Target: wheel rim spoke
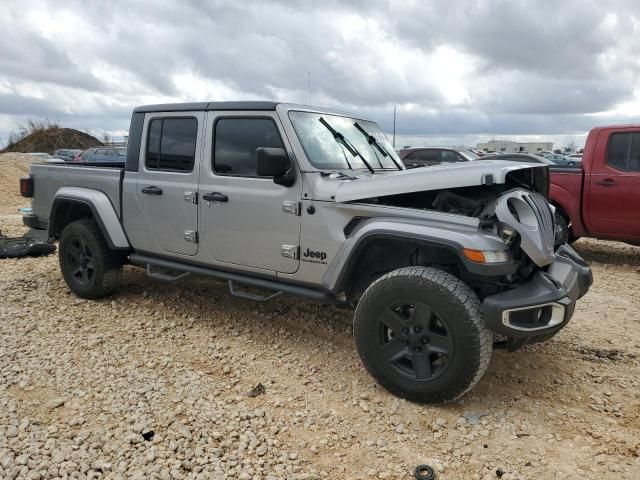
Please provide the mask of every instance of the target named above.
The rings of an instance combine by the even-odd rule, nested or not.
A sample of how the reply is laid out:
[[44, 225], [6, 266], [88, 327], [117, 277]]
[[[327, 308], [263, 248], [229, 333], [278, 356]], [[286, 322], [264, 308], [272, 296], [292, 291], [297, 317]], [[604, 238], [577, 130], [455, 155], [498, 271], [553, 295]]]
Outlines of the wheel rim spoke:
[[392, 308], [386, 311], [381, 321], [394, 332], [398, 334], [406, 327], [407, 323], [407, 319], [403, 318], [401, 314], [394, 309]]
[[407, 355], [408, 351], [407, 346], [402, 342], [398, 340], [393, 340], [387, 343], [386, 343], [380, 348], [380, 352], [383, 357], [388, 361], [393, 362]]
[[75, 260], [79, 259], [81, 255], [81, 251], [80, 246], [74, 243], [69, 244], [69, 255]]
[[421, 303], [416, 303], [412, 311], [411, 317], [412, 323], [423, 326], [428, 326], [431, 319], [432, 319], [433, 313], [431, 308], [425, 304]]
[[432, 377], [432, 372], [431, 363], [428, 355], [420, 353], [414, 353], [412, 356], [412, 363], [416, 378], [422, 380], [428, 379]]
[[428, 345], [429, 350], [436, 353], [444, 354], [448, 354], [451, 349], [451, 341], [450, 337], [438, 333], [430, 332], [429, 336]]

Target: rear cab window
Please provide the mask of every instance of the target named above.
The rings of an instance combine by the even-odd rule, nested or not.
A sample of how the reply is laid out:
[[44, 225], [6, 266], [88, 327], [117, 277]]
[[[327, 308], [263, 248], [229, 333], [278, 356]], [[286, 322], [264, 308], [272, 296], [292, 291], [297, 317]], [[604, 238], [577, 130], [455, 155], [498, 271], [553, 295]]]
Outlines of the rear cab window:
[[192, 172], [194, 168], [198, 125], [197, 119], [193, 117], [169, 117], [159, 118], [155, 117], [149, 121], [147, 140], [147, 149], [145, 157], [145, 166], [148, 170], [174, 172]]
[[610, 137], [607, 154], [607, 164], [616, 169], [624, 171], [636, 172], [640, 172], [640, 132], [626, 132], [622, 133], [613, 133]]

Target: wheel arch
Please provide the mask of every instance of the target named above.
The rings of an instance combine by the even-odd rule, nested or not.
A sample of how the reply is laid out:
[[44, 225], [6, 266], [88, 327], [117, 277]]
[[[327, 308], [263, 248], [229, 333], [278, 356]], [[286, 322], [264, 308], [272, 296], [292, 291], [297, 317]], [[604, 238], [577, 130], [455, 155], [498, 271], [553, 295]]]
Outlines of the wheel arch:
[[444, 266], [458, 267], [461, 262], [459, 254], [459, 247], [452, 243], [442, 242], [395, 233], [380, 233], [368, 235], [361, 239], [350, 255], [342, 270], [334, 289], [339, 292], [345, 291], [349, 298], [364, 290], [372, 281], [392, 270], [413, 265], [438, 264]]
[[466, 248], [480, 250], [505, 250], [505, 245], [495, 234], [478, 230], [476, 226], [468, 224], [462, 225], [454, 222], [434, 223], [401, 218], [383, 218], [377, 217], [360, 222], [355, 229], [347, 234], [345, 240], [331, 262], [322, 279], [322, 284], [327, 290], [337, 294], [347, 294], [358, 291], [351, 286], [355, 283], [370, 282], [378, 276], [394, 269], [415, 265], [436, 265], [457, 274], [470, 274], [484, 276], [499, 276], [515, 272], [518, 265], [514, 262], [492, 265], [484, 265], [472, 262], [464, 257], [462, 251]]
[[551, 184], [550, 195], [550, 203], [559, 210], [562, 215], [567, 218], [570, 224], [574, 235], [581, 236], [586, 232], [581, 218], [581, 210], [580, 197], [576, 198], [574, 194], [561, 186], [556, 184]]
[[106, 194], [102, 192], [83, 188], [62, 188], [56, 193], [49, 217], [49, 237], [59, 237], [66, 226], [74, 221], [90, 217], [96, 221], [109, 247], [115, 250], [130, 250], [130, 245], [113, 206]]

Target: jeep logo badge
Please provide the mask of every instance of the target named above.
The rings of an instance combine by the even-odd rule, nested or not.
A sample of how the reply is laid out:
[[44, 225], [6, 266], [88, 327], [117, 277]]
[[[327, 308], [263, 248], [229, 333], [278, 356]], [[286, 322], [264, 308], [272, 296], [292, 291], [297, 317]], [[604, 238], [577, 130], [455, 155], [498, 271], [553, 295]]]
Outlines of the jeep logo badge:
[[314, 263], [325, 263], [327, 256], [326, 252], [318, 251], [313, 251], [308, 248], [302, 253], [303, 259], [301, 260]]

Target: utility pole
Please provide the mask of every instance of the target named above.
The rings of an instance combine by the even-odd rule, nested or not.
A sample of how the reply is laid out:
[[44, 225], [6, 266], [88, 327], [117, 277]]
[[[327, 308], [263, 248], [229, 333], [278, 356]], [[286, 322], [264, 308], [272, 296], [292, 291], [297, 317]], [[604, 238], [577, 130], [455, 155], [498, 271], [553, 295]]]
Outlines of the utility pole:
[[393, 122], [393, 147], [395, 151], [396, 141], [396, 105], [394, 105]]

